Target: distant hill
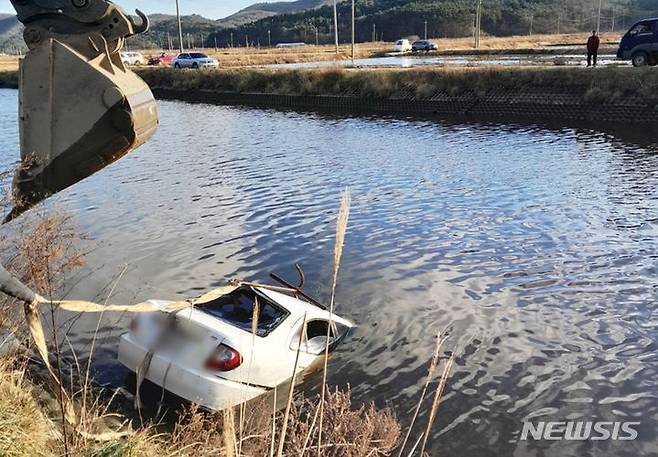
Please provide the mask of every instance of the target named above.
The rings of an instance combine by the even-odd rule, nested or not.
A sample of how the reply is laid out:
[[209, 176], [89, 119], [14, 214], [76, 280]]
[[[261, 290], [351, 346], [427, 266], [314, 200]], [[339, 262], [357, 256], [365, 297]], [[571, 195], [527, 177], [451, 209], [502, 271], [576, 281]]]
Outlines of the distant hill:
[[[468, 36], [472, 35], [477, 1], [471, 0], [356, 0], [356, 42], [369, 41], [373, 39], [390, 41], [409, 36], [423, 36], [426, 23], [428, 35], [433, 38]], [[483, 10], [482, 25], [483, 33], [497, 36], [526, 35], [530, 33], [555, 34], [559, 28], [560, 32], [580, 32], [596, 29], [598, 10], [598, 3], [590, 0], [483, 0]], [[271, 35], [272, 43], [305, 41], [312, 44], [316, 39], [321, 43], [331, 43], [333, 39], [333, 10], [329, 5], [333, 2], [326, 2], [312, 9], [277, 14], [227, 29], [218, 29], [208, 38], [222, 46], [227, 45], [232, 35], [235, 43], [265, 44]], [[644, 17], [658, 15], [658, 0], [602, 0], [601, 31], [611, 31], [613, 17], [616, 32], [624, 30], [633, 22]], [[343, 0], [338, 3], [340, 41], [347, 42], [351, 35], [351, 2]]]
[[[239, 27], [274, 15], [296, 13], [330, 4], [334, 0], [299, 0], [295, 1], [284, 1], [269, 3], [256, 3], [225, 18], [217, 20], [209, 19], [197, 14], [193, 15], [183, 16], [181, 20], [184, 32], [184, 43], [192, 42], [199, 47], [201, 43], [201, 37], [207, 38], [211, 33], [219, 29], [227, 29]], [[170, 37], [176, 47], [177, 39], [177, 21], [175, 15], [159, 14], [153, 14], [148, 16], [151, 22], [151, 28], [149, 32], [129, 40], [129, 46], [135, 48], [168, 47]], [[15, 48], [26, 49], [22, 35], [23, 27], [13, 14], [0, 14], [0, 51], [11, 52]]]
[[[214, 46], [214, 37], [213, 33], [219, 30], [229, 30], [238, 28], [264, 19], [283, 14], [294, 14], [319, 8], [333, 3], [333, 0], [297, 0], [295, 1], [284, 1], [269, 3], [257, 3], [243, 9], [225, 18], [217, 20], [209, 19], [199, 15], [183, 16], [181, 20], [184, 36], [185, 47], [195, 47], [200, 46], [203, 39], [205, 45]], [[146, 48], [157, 47], [168, 48], [171, 39], [174, 48], [177, 47], [178, 37], [176, 17], [172, 15], [154, 14], [149, 16], [151, 23], [151, 28], [148, 33], [129, 39], [129, 46], [136, 48]], [[227, 44], [231, 39], [227, 38]], [[229, 31], [227, 37], [231, 36]]]
[[333, 0], [299, 0], [295, 1], [291, 1], [268, 3], [257, 3], [243, 9], [232, 15], [218, 21], [220, 25], [226, 28], [232, 28], [253, 22], [276, 15], [296, 13], [319, 8], [333, 3]]
[[[333, 0], [298, 0], [254, 4], [218, 21], [198, 15], [183, 16], [182, 21], [185, 47], [199, 47], [203, 43], [206, 47], [245, 44], [268, 44], [270, 35], [273, 43], [298, 41], [328, 43], [333, 42]], [[467, 36], [472, 34], [476, 0], [356, 0], [356, 41], [371, 41], [374, 32], [376, 40], [392, 41], [405, 36], [423, 36], [426, 21], [430, 37]], [[590, 0], [483, 0], [483, 33], [497, 36], [524, 35], [531, 33], [555, 33], [558, 27], [561, 32], [587, 31], [596, 27], [597, 3]], [[615, 30], [625, 30], [632, 22], [643, 17], [658, 16], [658, 0], [603, 0], [602, 19], [602, 31], [611, 30], [611, 17], [615, 18]], [[159, 48], [178, 47], [177, 21], [174, 15], [152, 14], [150, 32], [127, 40], [130, 48]], [[0, 51], [8, 52], [17, 47], [25, 49], [22, 37], [22, 26], [13, 15], [0, 15]], [[339, 32], [342, 43], [350, 37], [351, 1], [339, 1]]]
[[12, 53], [16, 47], [22, 50], [26, 49], [23, 39], [23, 26], [17, 19], [15, 15], [7, 14], [0, 14], [0, 52], [8, 53]]

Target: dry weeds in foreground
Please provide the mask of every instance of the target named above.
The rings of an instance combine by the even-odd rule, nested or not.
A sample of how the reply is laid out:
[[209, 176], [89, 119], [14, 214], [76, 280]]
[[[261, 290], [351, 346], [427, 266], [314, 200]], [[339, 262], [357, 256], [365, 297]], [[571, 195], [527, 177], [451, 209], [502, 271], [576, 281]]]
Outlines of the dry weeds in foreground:
[[[126, 437], [100, 442], [93, 437], [130, 428], [124, 416], [117, 414], [112, 395], [91, 387], [89, 371], [82, 368], [79, 360], [63, 361], [60, 352], [61, 341], [53, 331], [55, 368], [58, 376], [64, 383], [69, 397], [74, 400], [80, 426], [74, 430], [63, 420], [64, 401], [47, 381], [48, 377], [34, 368], [23, 354], [0, 358], [0, 457], [47, 456], [131, 457], [136, 456], [170, 457], [178, 456], [201, 457], [209, 456], [244, 457], [273, 456], [277, 446], [282, 456], [371, 457], [391, 455], [398, 444], [401, 428], [392, 411], [378, 409], [373, 405], [356, 407], [352, 405], [350, 392], [327, 391], [324, 402], [318, 398], [306, 399], [297, 394], [284, 415], [265, 402], [243, 410], [238, 424], [233, 410], [210, 414], [193, 407], [187, 410], [171, 431], [159, 434], [156, 428], [140, 425]], [[77, 234], [70, 218], [63, 213], [40, 212], [28, 223], [12, 226], [12, 236], [3, 238], [2, 261], [8, 263], [12, 271], [37, 291], [49, 296], [56, 294], [70, 271], [82, 265], [82, 258], [75, 248]], [[348, 199], [344, 199], [338, 232], [341, 248], [347, 221]], [[442, 388], [437, 390], [430, 419], [422, 436], [427, 437], [442, 394]], [[0, 315], [10, 315], [19, 305], [9, 300], [0, 303]], [[52, 307], [47, 312], [54, 330], [56, 309]], [[322, 441], [319, 436], [318, 417], [323, 418]], [[336, 270], [341, 258], [337, 253]], [[446, 386], [444, 378], [439, 386]]]

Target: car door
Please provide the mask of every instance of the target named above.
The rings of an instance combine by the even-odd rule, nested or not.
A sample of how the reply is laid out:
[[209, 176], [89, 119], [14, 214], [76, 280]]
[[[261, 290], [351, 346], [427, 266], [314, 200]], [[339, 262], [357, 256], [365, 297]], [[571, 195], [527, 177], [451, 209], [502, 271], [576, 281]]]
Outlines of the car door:
[[189, 65], [189, 55], [187, 54], [181, 54], [178, 59], [177, 61], [178, 65], [182, 68], [188, 67]]

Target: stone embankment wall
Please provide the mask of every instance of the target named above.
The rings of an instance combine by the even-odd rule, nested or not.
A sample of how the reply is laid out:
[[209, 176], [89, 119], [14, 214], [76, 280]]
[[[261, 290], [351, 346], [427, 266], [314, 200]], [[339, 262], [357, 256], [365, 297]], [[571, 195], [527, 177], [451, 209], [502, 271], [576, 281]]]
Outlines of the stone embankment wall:
[[598, 103], [584, 101], [581, 91], [571, 88], [563, 90], [534, 88], [530, 90], [517, 90], [503, 89], [490, 91], [483, 95], [471, 92], [454, 95], [440, 92], [426, 98], [417, 98], [410, 94], [400, 94], [384, 98], [354, 96], [292, 95], [224, 92], [201, 90], [180, 90], [159, 88], [154, 90], [157, 97], [165, 99], [179, 99], [193, 102], [295, 109], [324, 110], [394, 114], [459, 116], [488, 119], [503, 118], [514, 120], [568, 120], [572, 121], [655, 126], [658, 132], [658, 105], [653, 105], [638, 97], [632, 97], [619, 101]]

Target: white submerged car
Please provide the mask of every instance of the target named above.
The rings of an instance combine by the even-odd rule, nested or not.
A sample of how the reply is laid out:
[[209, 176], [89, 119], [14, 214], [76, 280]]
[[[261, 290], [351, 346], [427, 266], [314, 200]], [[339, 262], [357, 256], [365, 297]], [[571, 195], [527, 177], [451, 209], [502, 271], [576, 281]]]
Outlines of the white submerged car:
[[171, 64], [173, 67], [178, 69], [183, 68], [192, 68], [196, 69], [203, 68], [219, 68], [219, 62], [215, 59], [210, 57], [205, 54], [193, 52], [191, 53], [182, 53], [173, 59]]
[[[121, 336], [118, 361], [134, 373], [141, 371], [146, 379], [177, 396], [211, 410], [219, 410], [235, 406], [259, 396], [291, 379], [297, 358], [297, 374], [324, 357], [330, 318], [329, 312], [312, 303], [297, 298], [279, 288], [243, 284], [217, 290], [201, 297], [187, 306], [167, 301], [150, 301], [159, 311], [139, 315], [132, 321], [130, 331]], [[352, 327], [353, 323], [333, 314], [329, 345], [331, 352]], [[253, 321], [255, 305], [259, 311], [256, 326]], [[306, 328], [300, 346], [300, 336], [305, 318]], [[148, 356], [152, 355], [150, 362], [144, 363]]]

